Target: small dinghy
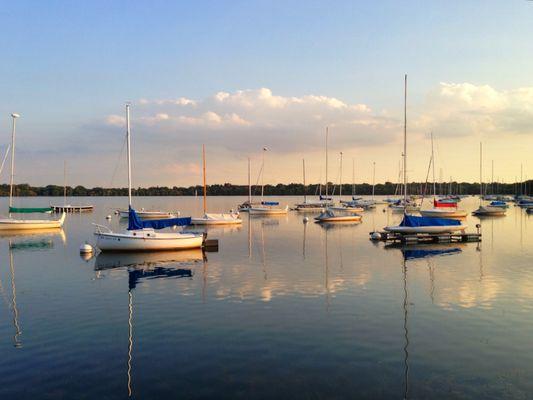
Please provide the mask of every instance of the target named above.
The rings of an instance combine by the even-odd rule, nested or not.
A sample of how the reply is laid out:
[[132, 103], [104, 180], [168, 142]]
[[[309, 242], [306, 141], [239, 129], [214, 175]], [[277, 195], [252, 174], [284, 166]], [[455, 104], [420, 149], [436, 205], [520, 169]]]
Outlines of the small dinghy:
[[424, 210], [420, 210], [420, 214], [425, 217], [450, 218], [464, 218], [468, 215], [466, 211], [454, 209], [450, 209], [434, 208], [435, 209]]
[[506, 213], [506, 209], [501, 207], [487, 206], [480, 206], [478, 209], [472, 212], [472, 215], [479, 216], [504, 216]]
[[315, 217], [315, 222], [329, 222], [327, 223], [336, 222], [358, 222], [362, 220], [362, 216], [357, 214], [336, 214], [332, 209], [328, 209], [323, 212], [317, 217]]
[[466, 231], [467, 225], [458, 220], [445, 218], [422, 217], [405, 214], [403, 219], [398, 226], [388, 226], [384, 228], [385, 231], [406, 234], [414, 234], [423, 233], [428, 234], [451, 233], [459, 231]]
[[242, 224], [242, 220], [240, 218], [238, 213], [205, 213], [203, 217], [195, 218], [191, 218], [191, 225], [221, 225]]

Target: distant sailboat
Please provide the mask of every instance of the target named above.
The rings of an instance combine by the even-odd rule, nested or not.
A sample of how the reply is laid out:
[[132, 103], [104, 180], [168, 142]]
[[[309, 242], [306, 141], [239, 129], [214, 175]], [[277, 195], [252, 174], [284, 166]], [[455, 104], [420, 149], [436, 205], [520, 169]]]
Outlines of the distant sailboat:
[[482, 166], [483, 154], [482, 147], [482, 143], [480, 143], [480, 195], [479, 208], [475, 210], [472, 214], [478, 216], [504, 216], [506, 213], [506, 208], [495, 206], [483, 206], [483, 181]]
[[268, 150], [265, 146], [262, 153], [263, 157], [262, 159], [261, 178], [261, 205], [253, 205], [249, 210], [250, 215], [282, 215], [288, 213], [288, 206], [284, 207], [279, 207], [279, 202], [271, 201], [264, 201], [264, 181], [265, 159], [265, 152]]
[[434, 208], [427, 210], [420, 210], [420, 214], [425, 217], [432, 217], [455, 218], [463, 218], [467, 216], [467, 212], [462, 210], [457, 210], [457, 202], [453, 203], [454, 207], [439, 207], [437, 202], [436, 195], [435, 165], [435, 161], [433, 141], [433, 132], [431, 132], [431, 162], [432, 166], [433, 186], [433, 200]]
[[11, 213], [40, 213], [44, 212], [48, 213], [52, 210], [50, 207], [46, 208], [19, 208], [13, 207], [14, 172], [15, 164], [15, 145], [16, 119], [20, 117], [17, 113], [11, 114], [12, 119], [11, 152], [10, 194], [9, 195], [9, 218], [0, 219], [0, 231], [21, 231], [49, 229], [57, 229], [62, 227], [66, 216], [64, 212], [58, 220], [47, 220], [31, 219], [27, 220], [23, 219], [15, 219], [11, 217]]
[[196, 225], [221, 225], [240, 224], [243, 222], [239, 217], [239, 213], [207, 213], [207, 202], [206, 195], [207, 197], [206, 178], [206, 169], [205, 148], [205, 144], [202, 147], [203, 175], [203, 210], [204, 214], [203, 217], [195, 218], [191, 218], [191, 224]]
[[203, 243], [203, 235], [197, 233], [175, 232], [155, 232], [157, 230], [169, 227], [188, 225], [192, 222], [190, 218], [178, 218], [142, 221], [132, 207], [131, 184], [131, 160], [130, 137], [130, 120], [129, 103], [126, 107], [127, 165], [128, 163], [128, 196], [129, 204], [128, 227], [126, 231], [119, 233], [114, 232], [106, 226], [96, 225], [96, 246], [102, 251], [147, 251], [176, 250], [196, 248], [200, 248]]
[[307, 188], [306, 183], [306, 174], [305, 159], [302, 159], [303, 182], [304, 190], [304, 195], [303, 202], [295, 205], [295, 210], [301, 212], [312, 212], [323, 211], [325, 206], [323, 202], [320, 200], [317, 201], [315, 200], [308, 201], [306, 193]]

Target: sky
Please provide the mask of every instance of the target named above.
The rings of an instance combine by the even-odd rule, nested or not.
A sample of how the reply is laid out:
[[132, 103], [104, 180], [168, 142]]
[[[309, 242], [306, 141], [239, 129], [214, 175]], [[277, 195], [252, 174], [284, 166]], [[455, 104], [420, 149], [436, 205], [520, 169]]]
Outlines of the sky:
[[[342, 182], [370, 182], [375, 161], [377, 182], [396, 181], [403, 147], [403, 96], [404, 74], [408, 75], [407, 115], [408, 145], [407, 171], [410, 180], [425, 181], [431, 152], [430, 131], [434, 136], [436, 175], [441, 180], [479, 181], [479, 143], [483, 141], [483, 180], [490, 180], [494, 163], [494, 180], [510, 182], [533, 175], [530, 153], [533, 143], [533, 2], [524, 0], [342, 1], [84, 1], [18, 1], [0, 9], [2, 61], [0, 65], [0, 150], [2, 158], [11, 136], [11, 112], [17, 112], [16, 182], [36, 185], [63, 184], [63, 164], [67, 164], [67, 182], [71, 185], [126, 187], [124, 104], [131, 101], [134, 186], [187, 186], [201, 183], [201, 145], [206, 145], [208, 183], [247, 183], [247, 157], [252, 159], [252, 182], [257, 182], [263, 147], [269, 148], [265, 155], [265, 183], [302, 182], [302, 158], [306, 160], [307, 183], [325, 181], [325, 129], [329, 127], [329, 181], [340, 181], [340, 152], [344, 153]], [[0, 183], [9, 181], [7, 166], [0, 176]]]

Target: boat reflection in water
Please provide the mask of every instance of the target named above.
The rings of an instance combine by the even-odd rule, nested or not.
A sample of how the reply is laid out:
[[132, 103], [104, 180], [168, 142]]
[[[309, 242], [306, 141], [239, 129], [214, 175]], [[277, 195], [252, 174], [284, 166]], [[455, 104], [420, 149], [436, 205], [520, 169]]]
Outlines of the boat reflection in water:
[[192, 279], [193, 275], [192, 269], [186, 267], [190, 267], [201, 261], [205, 267], [206, 261], [204, 253], [199, 249], [193, 249], [189, 250], [164, 252], [122, 253], [100, 253], [95, 259], [94, 269], [96, 272], [118, 268], [128, 268], [128, 344], [127, 367], [126, 371], [128, 398], [133, 396], [132, 365], [133, 359], [134, 329], [134, 312], [133, 291], [141, 280], [147, 280], [171, 278], [173, 279], [186, 278]]

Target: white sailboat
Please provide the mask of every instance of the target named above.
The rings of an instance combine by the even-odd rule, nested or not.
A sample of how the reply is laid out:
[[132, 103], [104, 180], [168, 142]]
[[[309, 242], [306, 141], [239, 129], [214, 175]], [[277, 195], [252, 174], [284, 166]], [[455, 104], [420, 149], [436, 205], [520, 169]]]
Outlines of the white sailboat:
[[252, 195], [251, 174], [251, 161], [249, 156], [248, 159], [248, 197], [247, 201], [243, 202], [242, 204], [238, 205], [238, 211], [241, 212], [248, 212], [250, 207], [257, 205], [259, 205], [259, 203], [253, 203], [252, 200]]
[[195, 218], [191, 218], [191, 224], [196, 225], [223, 225], [238, 224], [242, 224], [242, 219], [240, 219], [238, 213], [207, 213], [206, 186], [206, 169], [205, 148], [205, 144], [202, 147], [203, 173], [203, 210], [204, 214], [203, 217]]
[[10, 216], [13, 209], [22, 212], [40, 212], [48, 210], [46, 209], [37, 208], [33, 209], [17, 209], [13, 207], [14, 172], [15, 164], [15, 143], [16, 123], [16, 119], [20, 117], [18, 113], [11, 114], [12, 120], [11, 151], [11, 163], [10, 184], [9, 207], [10, 213], [8, 218], [0, 219], [0, 231], [25, 231], [49, 229], [57, 229], [62, 227], [66, 216], [64, 212], [59, 219], [48, 219], [44, 220], [38, 219], [15, 219]]
[[483, 156], [482, 147], [482, 143], [480, 143], [480, 197], [479, 208], [475, 210], [472, 214], [476, 216], [504, 216], [506, 213], [506, 208], [498, 207], [488, 205], [483, 205], [483, 186], [482, 163]]
[[[451, 207], [433, 207], [432, 209], [424, 210], [420, 210], [420, 214], [425, 217], [453, 218], [465, 218], [468, 212]], [[435, 168], [435, 161], [433, 139], [433, 132], [431, 132], [431, 162], [432, 166], [433, 186], [433, 198], [434, 206], [436, 203], [436, 191]]]
[[463, 224], [459, 220], [443, 218], [420, 217], [412, 215], [409, 215], [407, 207], [408, 203], [407, 182], [407, 104], [407, 75], [405, 75], [404, 88], [404, 134], [403, 169], [403, 176], [404, 196], [403, 200], [404, 210], [404, 216], [400, 224], [396, 226], [388, 226], [384, 228], [385, 231], [403, 234], [416, 234], [423, 233], [427, 234], [444, 233], [450, 233], [458, 231], [464, 231], [468, 226]]
[[126, 104], [126, 119], [127, 151], [128, 177], [128, 198], [129, 202], [128, 229], [120, 233], [113, 232], [110, 228], [96, 224], [96, 247], [103, 251], [152, 251], [188, 249], [201, 247], [203, 243], [203, 235], [197, 233], [175, 232], [158, 232], [156, 229], [190, 224], [190, 218], [180, 218], [142, 221], [132, 207], [131, 184], [131, 161], [130, 138], [130, 115], [129, 104]]
[[262, 153], [261, 183], [261, 205], [253, 205], [249, 210], [250, 215], [283, 215], [288, 213], [288, 206], [283, 207], [279, 207], [279, 202], [271, 201], [264, 201], [264, 181], [265, 159], [265, 153], [268, 149], [264, 146]]
[[320, 200], [314, 200], [309, 201], [307, 198], [306, 191], [307, 187], [306, 186], [306, 176], [305, 159], [302, 159], [303, 178], [304, 194], [304, 198], [302, 203], [296, 204], [294, 209], [299, 212], [319, 212], [324, 210], [325, 206], [324, 202]]
[[[341, 205], [342, 206], [329, 207], [317, 217], [315, 219], [316, 222], [357, 222], [362, 220], [362, 216], [349, 210], [345, 207]], [[343, 153], [341, 151], [340, 156], [340, 178], [339, 203], [342, 204], [342, 157]]]

